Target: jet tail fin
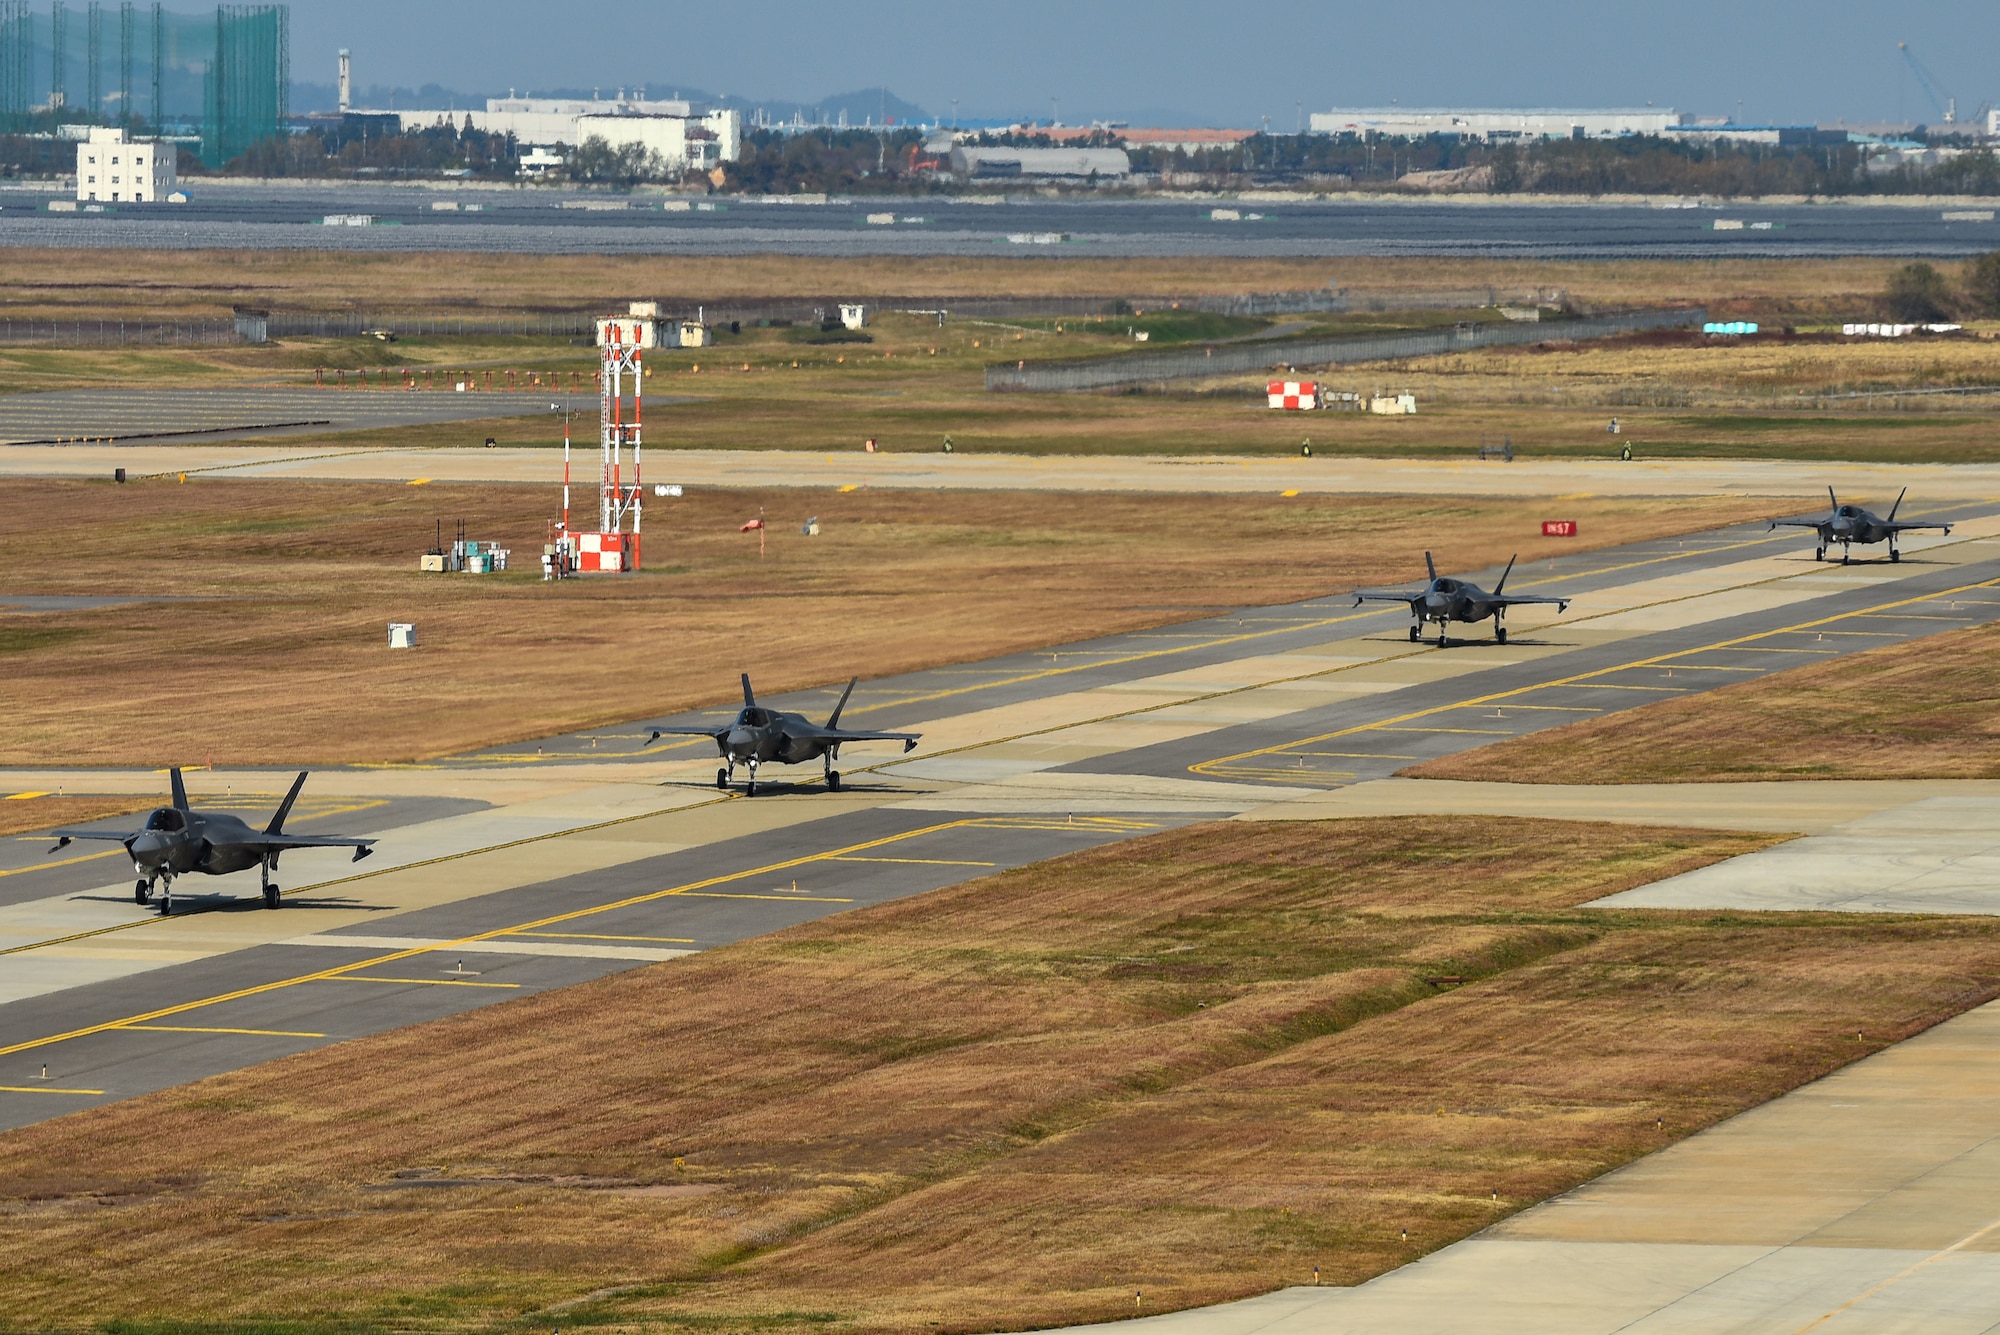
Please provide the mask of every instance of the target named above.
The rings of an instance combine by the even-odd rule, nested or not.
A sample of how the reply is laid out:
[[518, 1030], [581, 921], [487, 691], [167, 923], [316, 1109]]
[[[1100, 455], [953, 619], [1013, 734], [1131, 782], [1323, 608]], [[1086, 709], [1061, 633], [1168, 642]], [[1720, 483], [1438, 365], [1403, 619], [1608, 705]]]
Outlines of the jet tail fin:
[[1496, 597], [1503, 593], [1505, 584], [1518, 558], [1518, 553], [1511, 557], [1506, 569], [1495, 586], [1493, 591]]
[[176, 809], [185, 812], [190, 809], [181, 769], [173, 766], [170, 770], [170, 778], [173, 804]]
[[266, 828], [265, 834], [276, 835], [282, 833], [284, 824], [309, 775], [309, 771], [301, 771]]
[[1431, 552], [1427, 551], [1425, 555], [1427, 570], [1430, 580], [1434, 581], [1438, 578], [1436, 569]]
[[1902, 501], [1907, 494], [1907, 486], [1899, 494], [1898, 499], [1892, 507], [1888, 518], [1889, 522], [1893, 522]]
[[837, 727], [842, 712], [858, 680], [858, 676], [850, 679], [839, 701], [832, 712], [826, 725], [829, 730]]
[[1829, 484], [1828, 489], [1829, 493], [1830, 507], [1833, 511], [1838, 511], [1839, 505], [1833, 487]]
[[743, 692], [744, 707], [755, 707], [755, 700], [748, 672], [741, 674], [741, 680]]

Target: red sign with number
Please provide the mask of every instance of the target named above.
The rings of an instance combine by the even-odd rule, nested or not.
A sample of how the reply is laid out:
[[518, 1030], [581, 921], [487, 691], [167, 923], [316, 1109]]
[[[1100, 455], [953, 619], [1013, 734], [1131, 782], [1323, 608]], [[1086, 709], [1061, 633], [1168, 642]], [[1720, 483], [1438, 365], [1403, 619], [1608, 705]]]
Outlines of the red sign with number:
[[1577, 535], [1578, 530], [1576, 522], [1571, 520], [1544, 520], [1542, 524], [1542, 535], [1550, 537], [1573, 537]]

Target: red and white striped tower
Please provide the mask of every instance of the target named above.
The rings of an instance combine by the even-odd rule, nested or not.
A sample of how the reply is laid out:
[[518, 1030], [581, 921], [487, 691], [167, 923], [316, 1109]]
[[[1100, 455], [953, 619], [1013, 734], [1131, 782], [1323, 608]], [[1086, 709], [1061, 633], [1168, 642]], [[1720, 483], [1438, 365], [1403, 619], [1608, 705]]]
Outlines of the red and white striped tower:
[[[579, 572], [624, 572], [639, 569], [643, 513], [641, 409], [645, 326], [636, 321], [614, 318], [600, 321], [600, 478], [599, 521], [595, 531], [579, 532], [571, 530], [569, 436], [565, 422], [564, 536]], [[634, 409], [630, 422], [624, 420], [623, 405], [628, 383]], [[628, 447], [633, 473], [631, 485], [624, 483], [623, 472]]]

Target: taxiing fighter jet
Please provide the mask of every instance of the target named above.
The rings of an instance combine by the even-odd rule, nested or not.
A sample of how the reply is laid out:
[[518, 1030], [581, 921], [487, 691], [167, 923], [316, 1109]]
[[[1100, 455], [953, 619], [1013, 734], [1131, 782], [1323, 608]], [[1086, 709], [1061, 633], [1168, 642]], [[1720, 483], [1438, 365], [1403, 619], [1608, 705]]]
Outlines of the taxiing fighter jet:
[[1895, 517], [1908, 488], [1900, 493], [1887, 518], [1879, 517], [1861, 506], [1840, 503], [1829, 485], [1830, 513], [1823, 518], [1779, 520], [1770, 520], [1770, 530], [1783, 526], [1814, 528], [1819, 538], [1814, 559], [1824, 560], [1828, 548], [1837, 541], [1842, 547], [1842, 564], [1849, 564], [1852, 544], [1868, 545], [1888, 541], [1890, 562], [1900, 562], [1900, 554], [1896, 543], [1901, 532], [1923, 529], [1940, 529], [1949, 536], [1952, 523], [1925, 523], [1897, 522]]
[[1475, 623], [1490, 617], [1495, 621], [1495, 641], [1505, 644], [1508, 632], [1502, 621], [1507, 607], [1524, 604], [1555, 604], [1559, 614], [1567, 609], [1569, 598], [1541, 596], [1504, 596], [1504, 586], [1517, 557], [1511, 559], [1491, 594], [1466, 581], [1438, 576], [1431, 552], [1425, 552], [1429, 582], [1421, 592], [1357, 592], [1355, 606], [1368, 601], [1406, 602], [1413, 619], [1409, 632], [1410, 642], [1418, 642], [1423, 624], [1433, 621], [1438, 627], [1438, 646], [1448, 644], [1447, 631], [1449, 622]]
[[260, 865], [265, 905], [277, 909], [281, 890], [270, 878], [284, 850], [313, 847], [352, 847], [354, 862], [371, 855], [374, 839], [286, 835], [282, 827], [310, 772], [301, 772], [264, 831], [256, 831], [233, 814], [197, 812], [190, 808], [180, 768], [170, 769], [173, 805], [154, 810], [139, 831], [128, 833], [76, 828], [55, 831], [59, 838], [51, 853], [80, 838], [123, 842], [140, 877], [133, 892], [137, 904], [147, 905], [157, 882], [160, 888], [159, 913], [171, 914], [173, 879], [190, 871], [219, 876]]
[[743, 707], [732, 722], [721, 728], [655, 728], [646, 746], [666, 735], [708, 736], [714, 740], [726, 765], [717, 771], [716, 786], [726, 790], [739, 763], [749, 768], [746, 796], [756, 795], [758, 767], [765, 763], [798, 764], [822, 758], [828, 791], [839, 791], [841, 775], [832, 766], [843, 743], [874, 740], [902, 740], [905, 753], [914, 748], [921, 734], [894, 732], [859, 732], [838, 729], [839, 718], [858, 679], [851, 679], [825, 726], [814, 724], [801, 714], [767, 709], [756, 704], [748, 674], [742, 674]]

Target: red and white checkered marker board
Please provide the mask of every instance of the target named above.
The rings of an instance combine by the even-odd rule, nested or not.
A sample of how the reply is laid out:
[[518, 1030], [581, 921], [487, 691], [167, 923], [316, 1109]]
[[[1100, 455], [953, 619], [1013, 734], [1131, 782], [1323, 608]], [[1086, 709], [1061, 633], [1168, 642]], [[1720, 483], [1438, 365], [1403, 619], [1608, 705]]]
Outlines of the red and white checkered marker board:
[[616, 573], [640, 568], [638, 535], [615, 533], [577, 533], [570, 535], [576, 545], [578, 571]]
[[1542, 535], [1550, 537], [1573, 537], [1577, 535], [1578, 529], [1576, 521], [1570, 520], [1544, 520], [1542, 524]]
[[1273, 381], [1268, 383], [1269, 407], [1273, 409], [1302, 410], [1314, 409], [1318, 406], [1316, 382]]

